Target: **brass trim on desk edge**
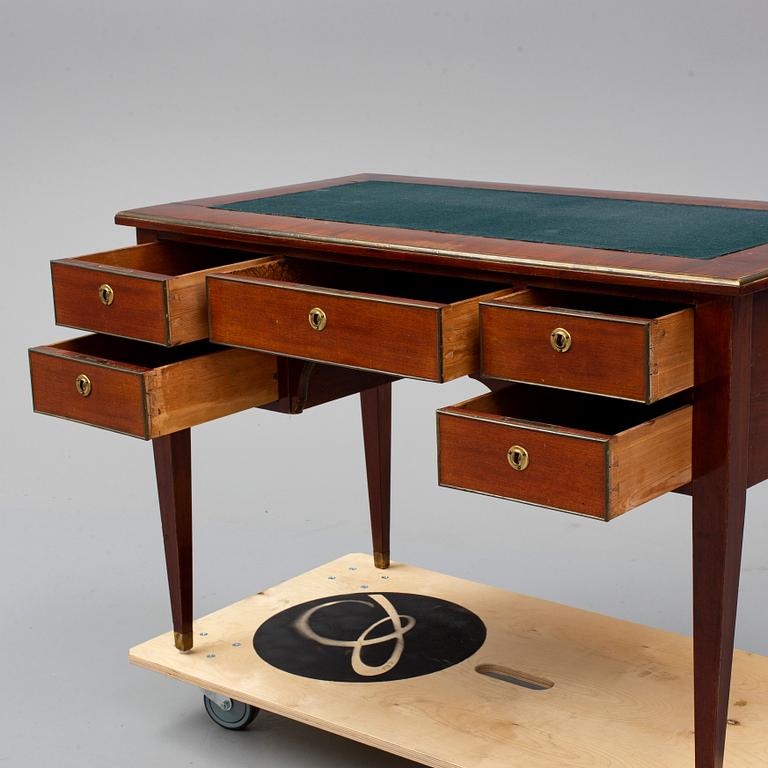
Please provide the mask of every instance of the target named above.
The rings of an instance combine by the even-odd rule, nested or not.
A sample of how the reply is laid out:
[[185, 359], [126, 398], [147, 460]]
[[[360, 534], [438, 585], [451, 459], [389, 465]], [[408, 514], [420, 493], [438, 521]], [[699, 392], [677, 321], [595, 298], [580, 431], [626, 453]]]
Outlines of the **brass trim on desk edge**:
[[211, 224], [187, 219], [142, 215], [122, 211], [117, 213], [115, 219], [124, 218], [130, 220], [129, 226], [138, 226], [133, 222], [176, 225], [208, 231], [228, 231], [266, 237], [352, 246], [377, 250], [441, 256], [475, 261], [482, 260], [519, 266], [530, 266], [592, 274], [602, 274], [641, 278], [659, 279], [664, 281], [697, 285], [709, 285], [739, 289], [768, 277], [768, 268], [745, 278], [734, 279], [637, 269], [626, 267], [621, 268], [605, 266], [583, 265], [537, 259], [474, 253], [370, 241], [330, 237], [262, 229], [229, 224]]
[[[507, 311], [513, 311], [561, 315], [568, 317], [575, 317], [618, 324], [641, 325], [652, 323], [655, 317], [645, 318], [635, 315], [621, 315], [593, 310], [571, 309], [566, 307], [534, 305], [529, 306], [515, 303], [506, 303], [503, 297], [499, 299], [491, 299], [478, 302], [480, 306]], [[665, 317], [675, 312], [671, 312], [661, 316]], [[676, 307], [680, 302], [672, 302]], [[685, 305], [683, 309], [687, 307], [693, 305]]]
[[436, 411], [437, 414], [494, 424], [511, 428], [550, 434], [574, 439], [608, 444], [615, 435], [607, 435], [601, 436], [600, 433], [584, 434], [570, 431], [540, 422], [518, 419], [508, 421], [514, 417], [507, 417], [499, 416], [495, 418], [481, 415], [476, 411], [458, 411], [450, 410], [453, 406], [447, 406]]
[[[216, 341], [209, 335], [210, 343], [226, 348], [243, 349], [268, 354], [279, 357], [301, 360], [307, 362], [331, 365], [353, 370], [382, 374], [400, 379], [410, 379], [442, 384], [446, 382], [441, 378], [432, 378], [404, 373], [340, 363], [335, 361], [317, 358], [310, 358], [271, 349], [235, 344], [230, 342]], [[443, 375], [442, 369], [438, 369], [439, 375]]]
[[28, 352], [67, 361], [79, 362], [88, 366], [105, 369], [127, 374], [141, 376], [162, 366], [150, 367], [137, 366], [133, 367], [124, 367], [131, 364], [123, 364], [105, 357], [93, 357], [80, 352], [73, 355], [61, 354], [61, 351], [72, 351], [70, 350], [61, 350], [54, 345], [69, 341], [73, 341], [84, 337], [77, 337], [74, 339], [66, 340], [52, 344], [29, 348]]
[[603, 523], [609, 523], [620, 515], [613, 517], [592, 515], [567, 509], [534, 502], [524, 499], [508, 496], [493, 493], [451, 484], [438, 480], [438, 486], [440, 487], [463, 491], [514, 502], [562, 513], [569, 514]]
[[350, 300], [368, 301], [440, 312], [458, 302], [436, 302], [425, 300], [401, 298], [387, 294], [372, 294], [368, 292], [331, 288], [327, 288], [309, 283], [301, 283], [263, 278], [251, 278], [238, 276], [239, 271], [215, 273], [207, 277], [216, 280], [254, 286], [309, 293]]
[[[135, 341], [167, 349], [180, 346], [179, 342], [170, 344], [160, 341], [151, 340], [144, 337], [129, 336], [112, 332], [108, 332], [88, 327], [62, 323], [55, 319], [55, 326], [63, 328], [85, 331], [91, 334], [118, 338], [131, 341]], [[208, 338], [204, 336], [187, 343], [194, 343], [197, 341], [203, 341]], [[83, 337], [73, 337], [77, 339]], [[61, 342], [53, 342], [56, 344]]]
[[48, 411], [35, 407], [32, 408], [33, 413], [44, 415], [64, 420], [72, 423], [81, 424], [92, 428], [99, 429], [125, 436], [136, 438], [141, 440], [148, 441], [152, 439], [148, 436], [138, 434], [134, 432], [130, 432], [111, 427], [93, 423], [93, 422], [66, 416], [54, 412]]
[[[487, 378], [497, 381], [506, 382], [513, 384], [518, 384], [527, 385], [560, 391], [589, 395], [636, 404], [650, 405], [665, 398], [660, 398], [657, 400], [648, 400], [637, 398], [633, 398], [585, 389], [577, 389], [570, 387], [561, 386], [548, 383], [535, 382], [527, 380], [509, 378], [496, 375], [488, 375]], [[669, 397], [693, 388], [690, 386], [672, 393]], [[468, 398], [466, 402], [476, 398]], [[442, 408], [449, 408], [453, 406], [445, 406]]]

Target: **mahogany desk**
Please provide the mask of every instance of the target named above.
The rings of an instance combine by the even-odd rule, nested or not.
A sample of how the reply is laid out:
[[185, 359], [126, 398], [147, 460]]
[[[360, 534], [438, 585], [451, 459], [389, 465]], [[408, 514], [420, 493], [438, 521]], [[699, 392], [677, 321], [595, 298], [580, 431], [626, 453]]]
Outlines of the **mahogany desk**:
[[719, 768], [723, 763], [747, 487], [768, 478], [768, 355], [762, 342], [768, 327], [768, 203], [383, 176], [366, 174], [287, 187], [122, 211], [115, 221], [137, 229], [138, 246], [51, 263], [57, 323], [96, 334], [29, 351], [35, 410], [153, 440], [176, 646], [186, 652], [193, 646], [192, 601], [190, 426], [253, 406], [293, 413], [355, 392], [361, 395], [375, 565], [389, 567], [390, 461], [390, 386], [400, 376], [440, 382], [468, 374], [487, 384], [490, 394], [438, 411], [439, 483], [608, 520], [670, 490], [693, 495], [695, 768]]

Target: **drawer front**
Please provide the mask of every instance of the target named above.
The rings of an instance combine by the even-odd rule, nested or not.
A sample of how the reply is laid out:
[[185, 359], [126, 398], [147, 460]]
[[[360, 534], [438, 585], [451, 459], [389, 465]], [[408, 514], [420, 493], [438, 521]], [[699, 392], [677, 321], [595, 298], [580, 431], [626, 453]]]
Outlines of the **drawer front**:
[[607, 521], [662, 494], [679, 488], [691, 481], [692, 429], [692, 408], [686, 395], [647, 405], [579, 393], [557, 391], [522, 383], [437, 411], [439, 484], [567, 511]]
[[[116, 335], [127, 338], [140, 339], [159, 344], [167, 344], [169, 334], [167, 318], [168, 312], [165, 281], [161, 278], [144, 275], [128, 275], [79, 263], [53, 262], [51, 266], [56, 324], [65, 326]], [[111, 303], [105, 303], [101, 297], [102, 286], [107, 286], [111, 292]]]
[[[642, 320], [621, 320], [610, 318], [588, 317], [499, 305], [483, 304], [481, 310], [483, 371], [487, 376], [648, 402], [650, 398], [650, 322]], [[563, 353], [554, 348], [552, 335], [558, 328], [570, 334], [570, 348]]]
[[[97, 363], [71, 359], [57, 355], [54, 348], [30, 349], [30, 365], [34, 410], [41, 413], [53, 415], [144, 438], [148, 436], [148, 427], [145, 404], [144, 378], [141, 370], [118, 369]], [[85, 396], [79, 392], [76, 383], [79, 376], [87, 376], [91, 384], [90, 392]]]
[[247, 253], [195, 244], [158, 241], [79, 257], [54, 261], [51, 265], [56, 322], [61, 325], [169, 346], [184, 344], [207, 338], [208, 328], [205, 279], [208, 274], [251, 266], [265, 260], [265, 255], [244, 259]]
[[480, 305], [483, 372], [490, 377], [609, 396], [646, 403], [652, 403], [693, 386], [693, 308], [623, 296], [585, 294], [576, 292], [531, 288]]
[[36, 412], [54, 415], [146, 439], [158, 437], [249, 408], [273, 402], [278, 398], [277, 361], [274, 356], [246, 350], [217, 348], [205, 343], [169, 350], [152, 348], [139, 342], [95, 335], [30, 350], [30, 367], [34, 408]]
[[[469, 490], [543, 506], [601, 518], [607, 517], [606, 494], [608, 444], [606, 440], [579, 438], [550, 431], [527, 428], [453, 414], [438, 413], [438, 472], [440, 485]], [[524, 470], [515, 469], [510, 462], [509, 450], [518, 445], [527, 451], [528, 463]]]
[[[442, 372], [440, 307], [425, 303], [406, 303], [383, 298], [337, 293], [323, 289], [290, 288], [277, 284], [265, 284], [218, 277], [208, 280], [208, 290], [211, 340], [217, 343], [269, 351], [280, 354], [421, 379], [442, 380]], [[319, 331], [309, 322], [312, 309], [322, 309], [324, 323]]]

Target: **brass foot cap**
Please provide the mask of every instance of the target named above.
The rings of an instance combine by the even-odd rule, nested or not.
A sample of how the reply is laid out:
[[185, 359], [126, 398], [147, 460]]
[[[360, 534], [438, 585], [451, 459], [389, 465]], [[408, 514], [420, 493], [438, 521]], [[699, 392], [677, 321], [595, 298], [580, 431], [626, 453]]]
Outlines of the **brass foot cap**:
[[390, 558], [388, 553], [374, 552], [374, 561], [375, 567], [381, 569], [385, 569], [389, 568], [390, 562]]
[[180, 633], [182, 632], [174, 632], [174, 643], [176, 648], [180, 651], [185, 652], [191, 650], [193, 646], [193, 636], [192, 632]]

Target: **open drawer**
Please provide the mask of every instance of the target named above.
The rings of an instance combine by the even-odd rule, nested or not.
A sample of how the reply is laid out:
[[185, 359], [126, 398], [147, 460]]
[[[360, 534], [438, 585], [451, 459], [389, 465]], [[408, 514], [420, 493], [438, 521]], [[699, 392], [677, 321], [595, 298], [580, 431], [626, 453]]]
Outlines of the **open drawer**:
[[437, 411], [439, 485], [474, 491], [607, 520], [689, 482], [691, 477], [692, 406], [681, 395], [651, 406], [571, 392], [558, 392], [520, 383]]
[[207, 338], [208, 329], [205, 288], [205, 276], [217, 270], [257, 263], [265, 257], [248, 258], [249, 254], [239, 251], [171, 242], [159, 241], [90, 255], [53, 261], [51, 266], [56, 322], [60, 325], [141, 340], [169, 346]]
[[305, 259], [279, 258], [228, 274], [215, 274], [208, 278], [210, 339], [218, 343], [268, 351], [279, 354], [430, 381], [447, 381], [479, 370], [479, 337], [478, 302], [508, 293], [510, 289], [498, 290], [497, 285], [457, 278], [353, 266]]
[[98, 335], [90, 335], [51, 345], [33, 348], [29, 352], [34, 410], [146, 439], [155, 438], [248, 408], [272, 402], [278, 398], [275, 356], [242, 350], [216, 347], [206, 342], [199, 342], [172, 349], [166, 349], [128, 340]]
[[599, 295], [534, 288], [521, 291], [481, 305], [482, 345], [482, 371], [488, 377], [606, 395], [649, 403], [693, 386], [693, 308], [617, 296]]

